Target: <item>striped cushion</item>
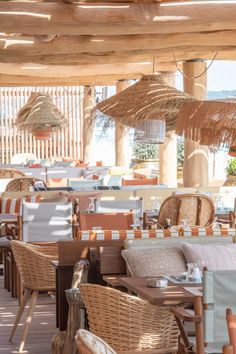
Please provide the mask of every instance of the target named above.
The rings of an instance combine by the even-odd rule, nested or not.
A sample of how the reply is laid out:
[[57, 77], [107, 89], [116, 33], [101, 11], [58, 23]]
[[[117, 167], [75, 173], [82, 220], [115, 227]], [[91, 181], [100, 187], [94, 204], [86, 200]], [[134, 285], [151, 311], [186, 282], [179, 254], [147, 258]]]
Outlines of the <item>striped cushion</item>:
[[36, 203], [40, 202], [41, 198], [40, 195], [35, 195], [37, 196], [27, 196], [24, 198], [17, 198], [19, 199], [13, 198], [3, 198], [1, 202], [1, 212], [4, 214], [21, 214], [22, 206], [22, 202], [23, 200], [27, 202]]
[[168, 237], [179, 237], [179, 232], [176, 230], [169, 229], [165, 230], [163, 229], [160, 229], [156, 230], [115, 230], [83, 231], [79, 231], [76, 238], [79, 240], [83, 241], [102, 240], [115, 240], [136, 239], [159, 238]]
[[195, 228], [187, 227], [185, 228], [180, 228], [179, 231], [182, 237], [183, 236], [227, 236], [236, 236], [236, 229], [232, 229], [230, 228], [226, 229], [222, 228], [211, 228], [197, 227]]

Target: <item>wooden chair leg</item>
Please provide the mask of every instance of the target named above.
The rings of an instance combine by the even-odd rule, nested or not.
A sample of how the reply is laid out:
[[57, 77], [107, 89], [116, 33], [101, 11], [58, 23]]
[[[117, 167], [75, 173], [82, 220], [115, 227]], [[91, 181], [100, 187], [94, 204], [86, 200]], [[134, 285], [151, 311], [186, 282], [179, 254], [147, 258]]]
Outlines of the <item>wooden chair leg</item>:
[[19, 351], [19, 353], [22, 353], [24, 348], [25, 343], [28, 333], [30, 324], [31, 324], [33, 314], [35, 306], [37, 302], [38, 295], [38, 291], [33, 291], [31, 298], [31, 301], [27, 317], [24, 325], [23, 334], [21, 340]]
[[233, 354], [233, 346], [229, 345], [224, 345], [223, 348], [222, 354]]
[[20, 306], [16, 317], [15, 322], [10, 335], [9, 340], [10, 341], [11, 341], [14, 335], [20, 320], [25, 307], [28, 299], [30, 296], [30, 291], [26, 289], [24, 293], [24, 294], [21, 305]]

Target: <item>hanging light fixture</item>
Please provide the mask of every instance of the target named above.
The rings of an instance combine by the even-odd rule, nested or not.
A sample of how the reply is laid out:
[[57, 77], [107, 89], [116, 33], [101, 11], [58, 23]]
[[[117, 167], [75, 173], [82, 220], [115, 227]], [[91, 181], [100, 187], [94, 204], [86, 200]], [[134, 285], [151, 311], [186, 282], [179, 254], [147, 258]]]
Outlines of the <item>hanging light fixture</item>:
[[17, 118], [15, 124], [20, 130], [26, 130], [32, 133], [36, 140], [47, 140], [51, 138], [54, 131], [59, 129], [63, 127], [68, 122], [64, 116], [57, 108], [53, 102], [51, 97], [48, 93], [32, 92], [26, 104], [22, 107], [18, 113]]
[[147, 144], [163, 144], [165, 139], [166, 127], [166, 123], [164, 120], [152, 119], [147, 119], [143, 121], [139, 127], [135, 129], [134, 137], [134, 141]]

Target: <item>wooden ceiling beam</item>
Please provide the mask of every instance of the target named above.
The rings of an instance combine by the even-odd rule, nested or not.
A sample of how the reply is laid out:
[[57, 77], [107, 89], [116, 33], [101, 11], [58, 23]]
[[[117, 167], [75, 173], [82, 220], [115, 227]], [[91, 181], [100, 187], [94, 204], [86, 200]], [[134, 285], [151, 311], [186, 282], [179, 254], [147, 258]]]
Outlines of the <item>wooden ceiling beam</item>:
[[[236, 59], [235, 50], [236, 52], [236, 45], [234, 46], [223, 46], [225, 47], [211, 46], [207, 47], [203, 46], [185, 46], [154, 51], [146, 51], [142, 50], [136, 51], [131, 51], [99, 53], [86, 53], [64, 54], [59, 55], [55, 54], [28, 56], [21, 54], [17, 56], [11, 54], [3, 53], [0, 54], [0, 63], [7, 64], [20, 64], [29, 66], [32, 64], [50, 65], [72, 66], [76, 66], [97, 65], [99, 70], [99, 65], [110, 64], [119, 65], [132, 64], [141, 66], [142, 65], [149, 65], [151, 69], [154, 58], [156, 63], [160, 65], [163, 61], [165, 66], [167, 62], [174, 62], [174, 56], [179, 60], [200, 59], [204, 58], [210, 60], [217, 51], [217, 59], [226, 60]], [[170, 67], [173, 67], [172, 63], [170, 63]]]
[[67, 54], [65, 55], [84, 53], [94, 53], [113, 52], [143, 50], [152, 51], [167, 49], [174, 50], [178, 47], [189, 46], [200, 46], [202, 47], [217, 46], [221, 47], [226, 46], [236, 46], [236, 30], [230, 31], [216, 31], [212, 32], [192, 33], [161, 34], [135, 35], [109, 36], [60, 36], [48, 41], [40, 41], [38, 37], [28, 36], [0, 36], [0, 55], [10, 54], [14, 56], [23, 56], [28, 57], [40, 55], [46, 55]]
[[199, 2], [187, 2], [151, 4], [128, 3], [115, 3], [109, 4], [105, 3], [83, 4], [66, 4], [62, 2], [56, 3], [51, 2], [47, 3], [28, 2], [0, 1], [0, 16], [1, 32], [10, 33], [41, 34], [80, 35], [106, 35], [107, 33], [116, 35], [125, 34], [164, 33], [194, 32], [236, 29], [235, 13], [236, 9], [236, 3], [231, 3]]
[[114, 74], [112, 75], [105, 75], [83, 76], [72, 76], [68, 78], [48, 77], [45, 78], [34, 76], [29, 77], [24, 75], [16, 75], [0, 74], [0, 86], [5, 86], [9, 87], [14, 86], [68, 86], [73, 85], [71, 86], [90, 85], [99, 85], [103, 86], [111, 85], [115, 85], [118, 80], [126, 80], [139, 79], [141, 76], [141, 74], [119, 75]]
[[[0, 63], [0, 73], [4, 74], [15, 75], [23, 75], [37, 77], [57, 77], [68, 78], [74, 76], [81, 76], [112, 75], [115, 73], [117, 76], [122, 75], [133, 75], [148, 74], [153, 72], [153, 62], [145, 62], [143, 63], [138, 63], [112, 64], [90, 65], [62, 66], [64, 65], [41, 65], [30, 63], [14, 64], [8, 63], [10, 64]], [[174, 63], [170, 62], [171, 63], [155, 63], [155, 71], [175, 71], [176, 67]]]

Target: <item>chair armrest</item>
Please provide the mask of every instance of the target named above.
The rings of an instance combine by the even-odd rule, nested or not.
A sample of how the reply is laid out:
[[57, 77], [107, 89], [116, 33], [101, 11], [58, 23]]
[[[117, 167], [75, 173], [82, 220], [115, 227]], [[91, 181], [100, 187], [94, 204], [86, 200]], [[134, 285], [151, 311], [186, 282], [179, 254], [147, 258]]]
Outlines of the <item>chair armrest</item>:
[[183, 321], [190, 322], [198, 323], [202, 322], [202, 318], [203, 317], [194, 315], [194, 312], [191, 310], [186, 309], [182, 307], [177, 307], [179, 308], [172, 308], [171, 311], [175, 317]]

